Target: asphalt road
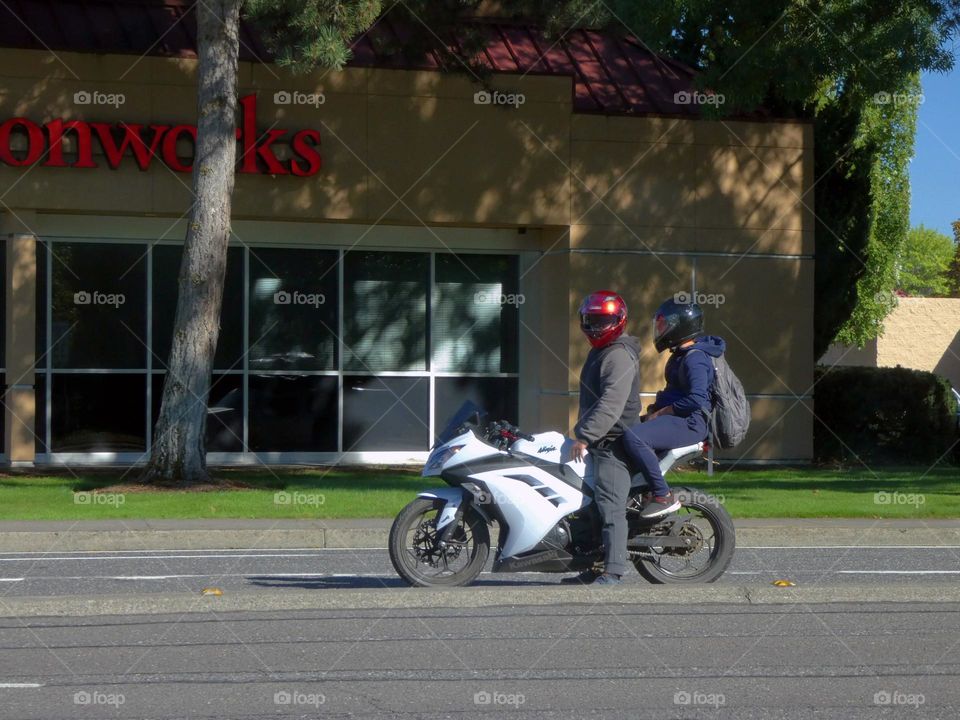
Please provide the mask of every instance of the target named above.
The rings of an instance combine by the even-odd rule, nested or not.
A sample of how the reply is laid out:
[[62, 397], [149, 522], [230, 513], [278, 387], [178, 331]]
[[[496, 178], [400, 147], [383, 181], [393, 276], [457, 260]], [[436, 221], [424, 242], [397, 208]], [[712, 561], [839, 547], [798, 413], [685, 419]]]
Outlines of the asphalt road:
[[952, 718], [960, 716], [960, 605], [852, 604], [768, 606], [639, 606], [592, 603], [560, 606], [314, 611], [282, 613], [230, 613], [72, 618], [0, 619], [0, 714], [5, 718], [221, 718], [316, 717], [427, 718], [729, 718], [767, 720], [771, 718]]
[[[384, 549], [251, 549], [247, 550], [215, 550], [48, 553], [0, 553], [0, 598], [22, 596], [110, 595], [194, 591], [213, 586], [229, 591], [279, 592], [286, 588], [309, 589], [402, 587]], [[824, 548], [773, 547], [739, 548], [732, 564], [720, 583], [769, 585], [775, 579], [788, 579], [800, 584], [908, 584], [957, 583], [960, 578], [960, 547], [889, 546], [881, 547], [860, 546]], [[482, 585], [554, 584], [560, 580], [560, 575], [536, 573], [502, 574], [484, 573], [477, 582]], [[646, 583], [633, 571], [626, 579], [632, 583]]]

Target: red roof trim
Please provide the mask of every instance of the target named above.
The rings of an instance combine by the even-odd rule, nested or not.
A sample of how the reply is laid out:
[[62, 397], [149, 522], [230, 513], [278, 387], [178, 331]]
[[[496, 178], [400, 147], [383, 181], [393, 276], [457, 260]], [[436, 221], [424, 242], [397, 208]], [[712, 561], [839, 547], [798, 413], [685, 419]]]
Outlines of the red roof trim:
[[[698, 116], [695, 105], [677, 106], [672, 101], [675, 92], [694, 89], [695, 71], [674, 60], [658, 56], [633, 37], [619, 38], [592, 30], [571, 30], [556, 40], [545, 37], [541, 29], [533, 25], [479, 18], [474, 24], [484, 28], [488, 39], [475, 60], [495, 72], [572, 78], [572, 100], [574, 112], [681, 117]], [[196, 35], [193, 2], [184, 0], [8, 0], [0, 4], [0, 47], [104, 53], [195, 57]], [[441, 59], [433, 52], [426, 58], [412, 58], [401, 52], [389, 57], [382, 52], [382, 38], [403, 44], [404, 30], [387, 15], [352, 43], [354, 55], [350, 66], [404, 69], [438, 69]], [[240, 59], [254, 63], [270, 59], [253, 25], [242, 23]], [[448, 40], [456, 47], [458, 38]]]

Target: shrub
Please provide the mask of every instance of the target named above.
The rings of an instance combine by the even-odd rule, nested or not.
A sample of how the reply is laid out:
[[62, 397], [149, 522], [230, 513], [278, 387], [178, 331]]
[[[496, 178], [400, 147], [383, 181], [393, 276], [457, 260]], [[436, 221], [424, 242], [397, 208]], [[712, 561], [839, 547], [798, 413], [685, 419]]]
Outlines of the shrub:
[[849, 367], [816, 368], [814, 451], [819, 462], [854, 461], [858, 458], [868, 464], [925, 463], [932, 464], [939, 460], [955, 462], [957, 455], [951, 451], [956, 447], [958, 438], [956, 406], [948, 381], [930, 372], [898, 368]]

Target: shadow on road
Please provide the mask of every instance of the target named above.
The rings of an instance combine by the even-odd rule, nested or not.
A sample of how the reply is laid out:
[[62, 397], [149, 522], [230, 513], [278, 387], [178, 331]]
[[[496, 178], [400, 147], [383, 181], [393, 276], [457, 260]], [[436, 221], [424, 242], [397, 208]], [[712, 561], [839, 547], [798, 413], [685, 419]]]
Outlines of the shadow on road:
[[[402, 588], [409, 587], [396, 576], [370, 576], [348, 575], [325, 576], [321, 575], [306, 577], [295, 575], [287, 576], [267, 575], [269, 576], [252, 575], [245, 578], [251, 585], [262, 587], [312, 589], [358, 589], [381, 588]], [[472, 586], [527, 586], [534, 585], [547, 586], [557, 584], [548, 580], [528, 579], [491, 579], [487, 576], [478, 579]]]

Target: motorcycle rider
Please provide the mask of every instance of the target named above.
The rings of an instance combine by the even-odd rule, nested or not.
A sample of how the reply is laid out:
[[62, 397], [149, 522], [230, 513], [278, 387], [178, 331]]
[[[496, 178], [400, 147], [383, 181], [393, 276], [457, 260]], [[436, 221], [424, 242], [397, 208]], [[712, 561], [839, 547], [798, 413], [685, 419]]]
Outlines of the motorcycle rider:
[[654, 344], [659, 353], [669, 348], [671, 355], [665, 367], [666, 387], [657, 393], [656, 398], [640, 421], [627, 428], [621, 441], [633, 467], [639, 467], [648, 482], [653, 499], [642, 508], [641, 515], [646, 518], [660, 517], [680, 509], [680, 505], [666, 483], [659, 467], [658, 452], [694, 444], [707, 438], [709, 431], [708, 419], [712, 408], [710, 389], [715, 375], [712, 357], [718, 357], [726, 350], [723, 338], [703, 335], [703, 311], [695, 302], [682, 302], [679, 294], [661, 304], [654, 316]]
[[574, 429], [575, 441], [572, 447], [572, 456], [581, 460], [588, 451], [592, 460], [595, 480], [595, 500], [602, 519], [602, 538], [604, 546], [604, 572], [598, 576], [592, 569], [563, 581], [608, 585], [619, 584], [626, 569], [627, 535], [626, 504], [629, 492], [631, 476], [622, 442], [623, 429], [637, 422], [642, 407], [639, 395], [640, 386], [638, 361], [640, 350], [637, 339], [625, 333], [627, 306], [618, 294], [608, 290], [588, 294], [579, 307], [580, 326], [592, 347], [581, 371], [578, 420]]

